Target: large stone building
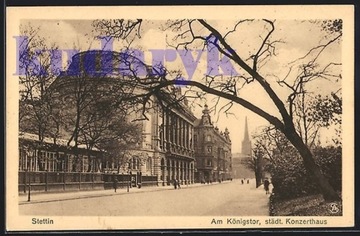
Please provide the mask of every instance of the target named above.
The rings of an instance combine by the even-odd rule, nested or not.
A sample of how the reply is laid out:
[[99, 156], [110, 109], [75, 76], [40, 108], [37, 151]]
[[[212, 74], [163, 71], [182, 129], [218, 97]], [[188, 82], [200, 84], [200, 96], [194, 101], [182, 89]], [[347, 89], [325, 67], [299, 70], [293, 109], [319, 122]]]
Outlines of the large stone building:
[[[59, 135], [56, 141], [65, 140], [62, 146], [70, 146], [59, 151], [46, 150], [46, 155], [50, 155], [53, 161], [59, 156], [66, 165], [61, 171], [72, 172], [100, 172], [126, 174], [130, 172], [135, 173], [141, 172], [141, 176], [156, 176], [159, 185], [170, 185], [174, 179], [178, 179], [182, 184], [189, 184], [194, 183], [195, 160], [193, 138], [195, 117], [188, 106], [186, 100], [176, 102], [177, 106], [169, 106], [181, 93], [180, 88], [171, 87], [168, 92], [168, 96], [162, 97], [162, 107], [154, 96], [149, 97], [146, 103], [146, 109], [142, 109], [142, 105], [135, 101], [125, 108], [132, 111], [127, 113], [126, 121], [139, 123], [141, 135], [140, 142], [128, 152], [123, 163], [111, 161], [117, 159], [104, 159], [104, 155], [87, 155], [86, 150], [75, 154], [81, 159], [77, 164], [77, 168], [74, 169], [74, 137], [71, 142], [71, 146], [66, 144], [66, 140], [70, 140], [72, 133], [63, 124], [59, 123]], [[128, 78], [128, 73], [115, 73], [105, 66], [98, 70], [97, 63], [105, 58], [122, 56], [116, 53], [107, 51], [87, 51], [75, 55], [67, 71], [63, 72], [51, 85], [52, 99], [58, 100], [57, 107], [59, 119], [67, 117], [76, 121], [76, 109], [89, 109], [84, 107], [77, 108], [74, 104], [81, 102], [86, 103], [88, 99], [104, 101], [104, 106], [116, 96], [122, 96], [127, 92], [135, 94], [145, 93], [143, 89], [123, 86], [117, 86], [117, 91], [113, 88]], [[37, 162], [44, 162], [47, 158], [36, 154], [31, 157]], [[94, 150], [98, 149], [91, 147], [89, 142], [80, 146]], [[56, 171], [45, 167], [39, 171]], [[22, 157], [24, 161], [28, 157]], [[119, 117], [123, 115], [119, 113]]]
[[[35, 135], [27, 134], [20, 136], [20, 157], [19, 171], [32, 171], [76, 173], [99, 173], [129, 175], [136, 174], [137, 178], [146, 176], [156, 179], [158, 185], [170, 185], [175, 178], [182, 184], [191, 184], [195, 182], [214, 181], [231, 179], [232, 164], [231, 147], [231, 142], [228, 129], [223, 132], [212, 124], [207, 105], [200, 120], [195, 118], [185, 98], [178, 99], [181, 95], [181, 87], [171, 87], [163, 93], [161, 98], [151, 95], [142, 100], [128, 99], [125, 107], [113, 108], [114, 103], [119, 102], [129, 94], [143, 94], [147, 92], [141, 87], [136, 87], [125, 83], [132, 80], [128, 70], [125, 74], [123, 69], [119, 65], [128, 66], [127, 62], [122, 64], [123, 55], [109, 51], [87, 51], [75, 55], [67, 70], [59, 75], [51, 85], [49, 89], [52, 99], [57, 101], [54, 106], [55, 113], [58, 115], [56, 137], [46, 137], [42, 143], [38, 141]], [[86, 125], [89, 121], [93, 126], [97, 126], [102, 119], [97, 120], [97, 116], [104, 117], [111, 117], [117, 121], [134, 122], [139, 126], [140, 139], [135, 146], [128, 147], [127, 153], [113, 153], [111, 158], [106, 157], [108, 153], [97, 146], [89, 138], [95, 134], [85, 134], [89, 137], [80, 137], [79, 132], [74, 136], [74, 124], [79, 121]], [[88, 112], [90, 115], [79, 114], [79, 110]], [[87, 103], [94, 101], [95, 107]], [[84, 130], [84, 125], [77, 128]], [[98, 110], [103, 110], [103, 113], [97, 113]]]
[[195, 142], [196, 171], [196, 181], [201, 182], [208, 182], [231, 179], [232, 167], [231, 141], [227, 127], [224, 132], [213, 126], [207, 105], [205, 105], [201, 119], [196, 120], [195, 125], [194, 144]]

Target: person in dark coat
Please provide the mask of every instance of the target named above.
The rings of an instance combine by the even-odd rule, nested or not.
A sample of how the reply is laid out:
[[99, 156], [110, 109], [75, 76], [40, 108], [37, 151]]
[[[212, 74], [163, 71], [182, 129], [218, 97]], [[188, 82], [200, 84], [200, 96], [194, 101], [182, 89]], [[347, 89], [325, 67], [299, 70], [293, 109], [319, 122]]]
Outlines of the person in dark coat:
[[244, 180], [242, 178], [241, 180], [241, 184], [244, 184]]
[[116, 193], [117, 190], [118, 180], [116, 176], [114, 176], [113, 185], [113, 187]]
[[180, 181], [178, 180], [176, 180], [178, 188], [179, 190], [181, 188], [180, 183]]
[[173, 179], [174, 189], [177, 189], [177, 180], [175, 179]]
[[266, 194], [269, 194], [269, 187], [270, 183], [268, 179], [265, 179], [264, 184], [264, 188], [266, 192]]

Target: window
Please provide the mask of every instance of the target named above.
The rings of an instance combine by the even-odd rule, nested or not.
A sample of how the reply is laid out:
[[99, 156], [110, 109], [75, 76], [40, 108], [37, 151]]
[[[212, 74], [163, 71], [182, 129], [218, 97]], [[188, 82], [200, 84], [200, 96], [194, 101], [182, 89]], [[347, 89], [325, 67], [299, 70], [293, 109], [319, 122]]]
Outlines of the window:
[[211, 140], [211, 135], [207, 135], [206, 137], [206, 141], [210, 142]]
[[147, 160], [146, 165], [146, 170], [150, 172], [151, 170], [151, 159], [150, 156]]
[[46, 152], [46, 170], [49, 171], [55, 171], [55, 166], [56, 158], [55, 153], [51, 152]]
[[40, 171], [45, 171], [47, 161], [46, 163], [46, 155], [45, 151], [40, 151], [40, 156], [39, 154], [40, 158]]
[[207, 149], [208, 153], [212, 153], [212, 146], [208, 146]]
[[87, 171], [89, 167], [89, 163], [88, 156], [83, 156], [83, 168], [82, 172], [87, 172]]
[[26, 152], [24, 150], [20, 149], [19, 150], [20, 155], [19, 162], [19, 170], [26, 170]]
[[140, 159], [138, 157], [134, 157], [130, 159], [129, 162], [129, 169], [132, 170], [139, 170], [140, 168]]

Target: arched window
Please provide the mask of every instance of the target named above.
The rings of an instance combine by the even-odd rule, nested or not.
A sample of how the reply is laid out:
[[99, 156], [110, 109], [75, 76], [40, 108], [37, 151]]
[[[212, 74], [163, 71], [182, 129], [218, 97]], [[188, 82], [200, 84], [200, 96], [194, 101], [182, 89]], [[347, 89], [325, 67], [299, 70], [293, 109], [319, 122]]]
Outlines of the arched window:
[[151, 157], [149, 157], [146, 162], [146, 171], [150, 171], [149, 172], [151, 171], [152, 162]]
[[129, 161], [129, 169], [132, 170], [140, 170], [140, 159], [137, 157], [132, 157]]

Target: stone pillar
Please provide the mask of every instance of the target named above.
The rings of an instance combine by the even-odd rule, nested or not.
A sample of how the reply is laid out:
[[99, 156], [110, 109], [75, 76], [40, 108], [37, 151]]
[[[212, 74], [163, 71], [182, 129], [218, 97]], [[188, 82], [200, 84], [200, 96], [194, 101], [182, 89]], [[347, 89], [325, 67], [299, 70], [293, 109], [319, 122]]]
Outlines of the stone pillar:
[[180, 161], [176, 162], [178, 163], [177, 167], [178, 175], [178, 180], [181, 181], [181, 172]]
[[191, 167], [191, 182], [194, 183], [194, 170], [195, 172], [194, 166], [194, 162], [192, 162]]
[[164, 170], [162, 171], [164, 171], [163, 175], [164, 181], [164, 185], [167, 185], [167, 173], [168, 175], [167, 170], [167, 163], [165, 158], [164, 161], [164, 168], [163, 166]]
[[179, 136], [180, 132], [179, 133], [180, 129], [179, 119], [176, 115], [175, 117], [176, 125], [176, 140], [175, 142], [178, 147], [180, 143], [179, 141], [180, 135]]
[[171, 128], [169, 127], [172, 131], [172, 143], [175, 144], [176, 144], [176, 136], [177, 128], [175, 116], [172, 114], [171, 113], [171, 118], [172, 122], [170, 123], [172, 123]]
[[191, 183], [189, 181], [189, 162], [187, 162], [186, 165], [186, 184], [187, 184]]
[[182, 121], [180, 117], [178, 117], [178, 144], [181, 148], [182, 144]]
[[189, 180], [189, 184], [193, 183], [191, 181], [191, 162], [189, 162], [188, 167], [188, 172]]
[[185, 163], [183, 160], [182, 165], [182, 180], [183, 184], [187, 183], [184, 181], [186, 181], [185, 170]]
[[169, 160], [169, 168], [168, 166], [169, 170], [169, 180], [171, 185], [171, 182], [173, 178], [173, 174], [172, 167], [173, 169], [172, 162], [173, 161]]
[[166, 117], [165, 130], [166, 143], [169, 143], [170, 141], [170, 129], [169, 124], [170, 126], [169, 121], [170, 117], [168, 116], [170, 115], [168, 111], [166, 109], [165, 115]]
[[179, 161], [179, 168], [180, 174], [179, 172], [180, 177], [179, 180], [182, 185], [183, 183], [183, 176], [182, 169], [183, 171], [182, 165], [182, 161]]
[[189, 123], [187, 122], [185, 122], [186, 126], [185, 124], [185, 137], [186, 145], [185, 145], [188, 150], [189, 148], [189, 139], [190, 141], [189, 132]]
[[183, 147], [186, 148], [187, 148], [187, 142], [188, 142], [186, 138], [187, 137], [186, 132], [186, 122], [187, 121], [183, 120], [183, 132], [182, 130], [183, 136]]
[[154, 153], [154, 173], [157, 177], [157, 180], [158, 186], [160, 182], [161, 184], [161, 159], [159, 155], [159, 153], [157, 149], [157, 147]]
[[178, 130], [176, 115], [175, 117], [174, 113], [172, 117], [174, 121], [174, 127], [173, 125], [174, 133], [174, 140], [173, 142], [176, 146], [177, 142], [177, 128]]
[[185, 142], [184, 127], [184, 121], [185, 120], [181, 119], [182, 126], [181, 127], [181, 141], [182, 145], [180, 146], [185, 147]]
[[[178, 144], [181, 148], [182, 144], [182, 135], [181, 131], [182, 127], [181, 119], [182, 118], [178, 117]], [[180, 166], [180, 163], [179, 164]]]

